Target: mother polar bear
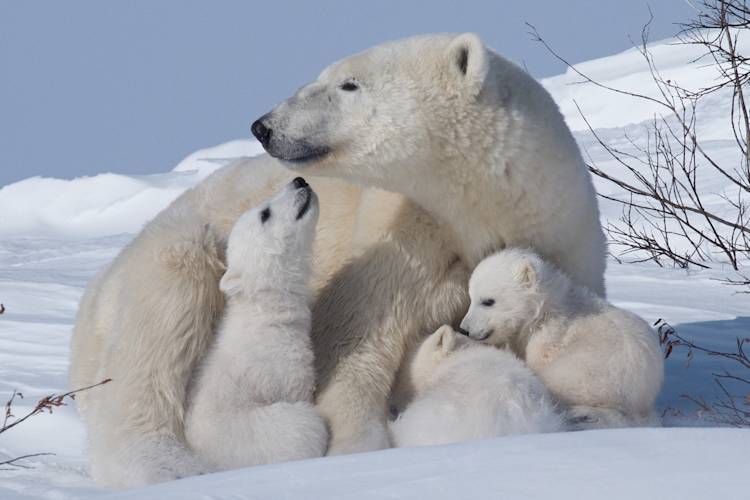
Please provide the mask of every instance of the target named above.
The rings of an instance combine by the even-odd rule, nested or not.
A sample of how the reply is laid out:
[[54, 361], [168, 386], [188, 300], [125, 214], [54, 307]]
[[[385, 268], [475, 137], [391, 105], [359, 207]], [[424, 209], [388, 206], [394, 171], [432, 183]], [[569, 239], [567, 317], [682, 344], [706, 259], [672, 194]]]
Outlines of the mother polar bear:
[[114, 382], [83, 394], [79, 406], [89, 429], [92, 472], [99, 481], [114, 485], [140, 484], [184, 476], [203, 469], [184, 444], [183, 427], [187, 389], [197, 361], [206, 350], [224, 304], [219, 288], [227, 234], [238, 217], [301, 172], [320, 195], [321, 211], [316, 243], [312, 334], [318, 374], [317, 402], [332, 431], [329, 454], [374, 450], [388, 446], [385, 422], [388, 395], [404, 353], [441, 324], [455, 324], [467, 308], [467, 272], [489, 253], [510, 245], [529, 246], [567, 272], [576, 281], [604, 295], [605, 244], [592, 183], [577, 146], [549, 93], [523, 70], [486, 47], [476, 34], [419, 36], [381, 45], [331, 65], [316, 79], [253, 124], [252, 131], [271, 155], [239, 161], [223, 168], [173, 202], [91, 283], [81, 303], [72, 346], [71, 384], [78, 388], [109, 377]]

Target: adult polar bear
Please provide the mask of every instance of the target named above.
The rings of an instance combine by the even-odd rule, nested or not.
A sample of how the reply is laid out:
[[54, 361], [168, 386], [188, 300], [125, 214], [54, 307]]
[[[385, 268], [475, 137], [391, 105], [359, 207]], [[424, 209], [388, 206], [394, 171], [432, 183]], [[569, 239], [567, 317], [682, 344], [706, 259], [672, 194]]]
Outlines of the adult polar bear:
[[[79, 403], [90, 433], [92, 470], [102, 482], [125, 485], [156, 481], [193, 473], [202, 466], [184, 446], [183, 427], [187, 386], [197, 360], [205, 350], [223, 306], [218, 284], [223, 268], [222, 248], [228, 232], [239, 215], [295, 176], [282, 166], [304, 174], [321, 197], [321, 212], [316, 245], [312, 334], [319, 377], [317, 401], [331, 428], [330, 454], [377, 449], [388, 445], [385, 423], [386, 401], [404, 352], [443, 323], [455, 323], [467, 307], [467, 271], [488, 254], [507, 245], [529, 245], [581, 283], [603, 295], [605, 244], [592, 183], [576, 144], [550, 95], [527, 73], [489, 49], [473, 34], [423, 36], [387, 43], [333, 64], [320, 77], [253, 124], [253, 131], [276, 161], [266, 156], [229, 165], [184, 194], [147, 225], [142, 232], [90, 286], [82, 302], [72, 345], [71, 380], [78, 387], [109, 376], [114, 382], [85, 394]], [[100, 442], [101, 429], [107, 429], [108, 442]]]

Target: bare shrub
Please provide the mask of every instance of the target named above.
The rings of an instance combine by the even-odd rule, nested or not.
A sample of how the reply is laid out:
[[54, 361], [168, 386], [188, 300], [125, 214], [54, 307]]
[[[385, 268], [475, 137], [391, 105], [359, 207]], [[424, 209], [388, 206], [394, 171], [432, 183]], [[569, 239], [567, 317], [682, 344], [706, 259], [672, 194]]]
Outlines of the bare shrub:
[[[740, 0], [709, 0], [702, 3], [703, 10], [694, 21], [684, 24], [675, 44], [700, 46], [702, 54], [695, 62], [709, 65], [716, 70], [717, 78], [714, 84], [704, 88], [688, 89], [662, 76], [648, 46], [649, 22], [644, 28], [637, 48], [647, 65], [651, 78], [657, 89], [657, 97], [607, 86], [587, 76], [554, 51], [531, 25], [531, 34], [554, 56], [574, 71], [583, 81], [612, 92], [655, 103], [664, 112], [647, 124], [648, 140], [646, 146], [629, 140], [635, 154], [609, 145], [589, 124], [590, 133], [615, 163], [616, 169], [607, 170], [595, 164], [589, 164], [590, 172], [619, 187], [626, 196], [601, 196], [622, 205], [622, 215], [618, 221], [610, 222], [606, 228], [611, 239], [624, 255], [634, 255], [637, 261], [650, 260], [660, 265], [706, 268], [728, 264], [737, 272], [736, 277], [727, 279], [727, 283], [740, 286], [742, 292], [750, 292], [750, 279], [741, 267], [750, 260], [750, 214], [747, 209], [750, 196], [750, 121], [745, 88], [750, 78], [750, 60], [739, 53], [737, 40], [742, 35], [750, 35], [750, 9]], [[708, 97], [721, 92], [729, 94], [732, 104], [727, 120], [731, 125], [737, 152], [737, 163], [718, 158], [705, 147], [698, 133], [699, 117], [695, 110]], [[716, 176], [725, 179], [730, 188], [721, 192], [708, 192], [703, 186], [705, 180]], [[711, 209], [705, 198], [715, 195], [727, 202], [720, 209]]]
[[[656, 104], [661, 112], [645, 125], [648, 141], [639, 143], [626, 136], [627, 148], [612, 146], [598, 134], [575, 103], [595, 140], [613, 162], [614, 169], [590, 162], [588, 166], [592, 174], [619, 188], [623, 195], [599, 195], [622, 206], [620, 220], [609, 222], [606, 228], [611, 241], [631, 262], [652, 261], [661, 266], [670, 265], [682, 268], [710, 268], [730, 265], [735, 276], [721, 280], [742, 293], [750, 293], [750, 274], [742, 268], [750, 263], [750, 114], [747, 92], [750, 81], [750, 58], [741, 53], [738, 41], [750, 35], [750, 9], [744, 0], [704, 0], [698, 4], [698, 11], [694, 19], [682, 25], [674, 44], [697, 47], [700, 54], [692, 63], [715, 71], [716, 77], [711, 85], [691, 90], [663, 77], [648, 45], [650, 20], [644, 27], [637, 48], [656, 88], [656, 97], [603, 84], [585, 74], [557, 53], [530, 24], [530, 35], [585, 82], [616, 94]], [[725, 425], [750, 426], [750, 365], [745, 350], [750, 343], [750, 339], [736, 339], [736, 352], [719, 352], [694, 343], [660, 320], [657, 325], [667, 358], [677, 346], [687, 349], [688, 363], [696, 351], [736, 362], [737, 371], [713, 374], [722, 397], [709, 403], [691, 398], [703, 410]], [[734, 158], [719, 155], [707, 148], [699, 133], [700, 114], [695, 112], [699, 106], [709, 106], [711, 98], [732, 100], [725, 118], [732, 130], [730, 142]], [[747, 385], [746, 396], [732, 395], [726, 386], [728, 380]], [[712, 179], [721, 179], [726, 188], [712, 192], [705, 184]], [[718, 196], [725, 203], [712, 205], [707, 199]]]
[[[750, 358], [745, 350], [750, 344], [750, 338], [736, 338], [736, 352], [717, 351], [695, 343], [679, 334], [673, 327], [660, 318], [654, 325], [659, 333], [660, 341], [665, 350], [665, 358], [669, 357], [675, 348], [685, 348], [688, 364], [693, 358], [696, 351], [709, 356], [719, 357], [734, 363], [732, 371], [725, 369], [721, 372], [716, 372], [712, 374], [720, 394], [717, 400], [709, 402], [684, 393], [682, 397], [691, 401], [699, 408], [701, 414], [721, 424], [739, 427], [750, 427], [750, 376], [742, 376], [737, 373], [750, 373]], [[739, 383], [745, 387], [747, 392], [744, 396], [738, 396], [731, 393], [727, 386], [727, 381], [733, 381]]]
[[[4, 415], [2, 423], [0, 427], [0, 434], [4, 433], [34, 416], [41, 413], [52, 413], [54, 408], [65, 406], [67, 399], [74, 400], [76, 395], [81, 392], [109, 383], [112, 379], [107, 379], [95, 384], [57, 395], [54, 394], [46, 396], [38, 401], [34, 408], [21, 417], [16, 417], [13, 413], [13, 403], [18, 398], [23, 400], [23, 394], [15, 390], [4, 406]], [[30, 466], [21, 463], [24, 459], [53, 454], [49, 453], [34, 453], [13, 458], [8, 460], [0, 461], [0, 470], [12, 470], [12, 468], [30, 468]]]

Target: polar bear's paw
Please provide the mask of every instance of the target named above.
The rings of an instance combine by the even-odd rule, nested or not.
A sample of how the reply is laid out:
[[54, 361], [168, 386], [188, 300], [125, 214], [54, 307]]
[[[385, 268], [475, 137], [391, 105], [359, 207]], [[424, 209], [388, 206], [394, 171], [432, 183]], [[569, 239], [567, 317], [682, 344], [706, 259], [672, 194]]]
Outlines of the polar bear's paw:
[[97, 482], [121, 488], [128, 488], [142, 486], [179, 479], [211, 472], [215, 469], [174, 438], [157, 438], [150, 442], [144, 442], [134, 446], [130, 446], [124, 454], [107, 454], [106, 458], [92, 462], [92, 472]]
[[329, 446], [327, 455], [340, 455], [373, 451], [389, 448], [391, 447], [385, 421], [373, 420], [355, 426], [351, 426], [333, 434]]
[[576, 431], [594, 429], [599, 429], [629, 427], [630, 423], [627, 417], [620, 411], [613, 409], [597, 407], [581, 406], [571, 406], [565, 413], [565, 420], [566, 426], [569, 430]]

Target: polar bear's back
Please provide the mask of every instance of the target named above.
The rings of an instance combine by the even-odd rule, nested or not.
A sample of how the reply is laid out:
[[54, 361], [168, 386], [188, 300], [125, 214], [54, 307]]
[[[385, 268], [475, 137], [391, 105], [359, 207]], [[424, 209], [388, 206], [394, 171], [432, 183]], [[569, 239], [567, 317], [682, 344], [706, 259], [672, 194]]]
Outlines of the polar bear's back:
[[481, 345], [477, 345], [460, 350], [452, 354], [436, 371], [430, 384], [390, 427], [395, 446], [412, 446], [447, 443], [517, 434], [560, 431], [564, 426], [551, 397], [539, 379], [512, 353]]

